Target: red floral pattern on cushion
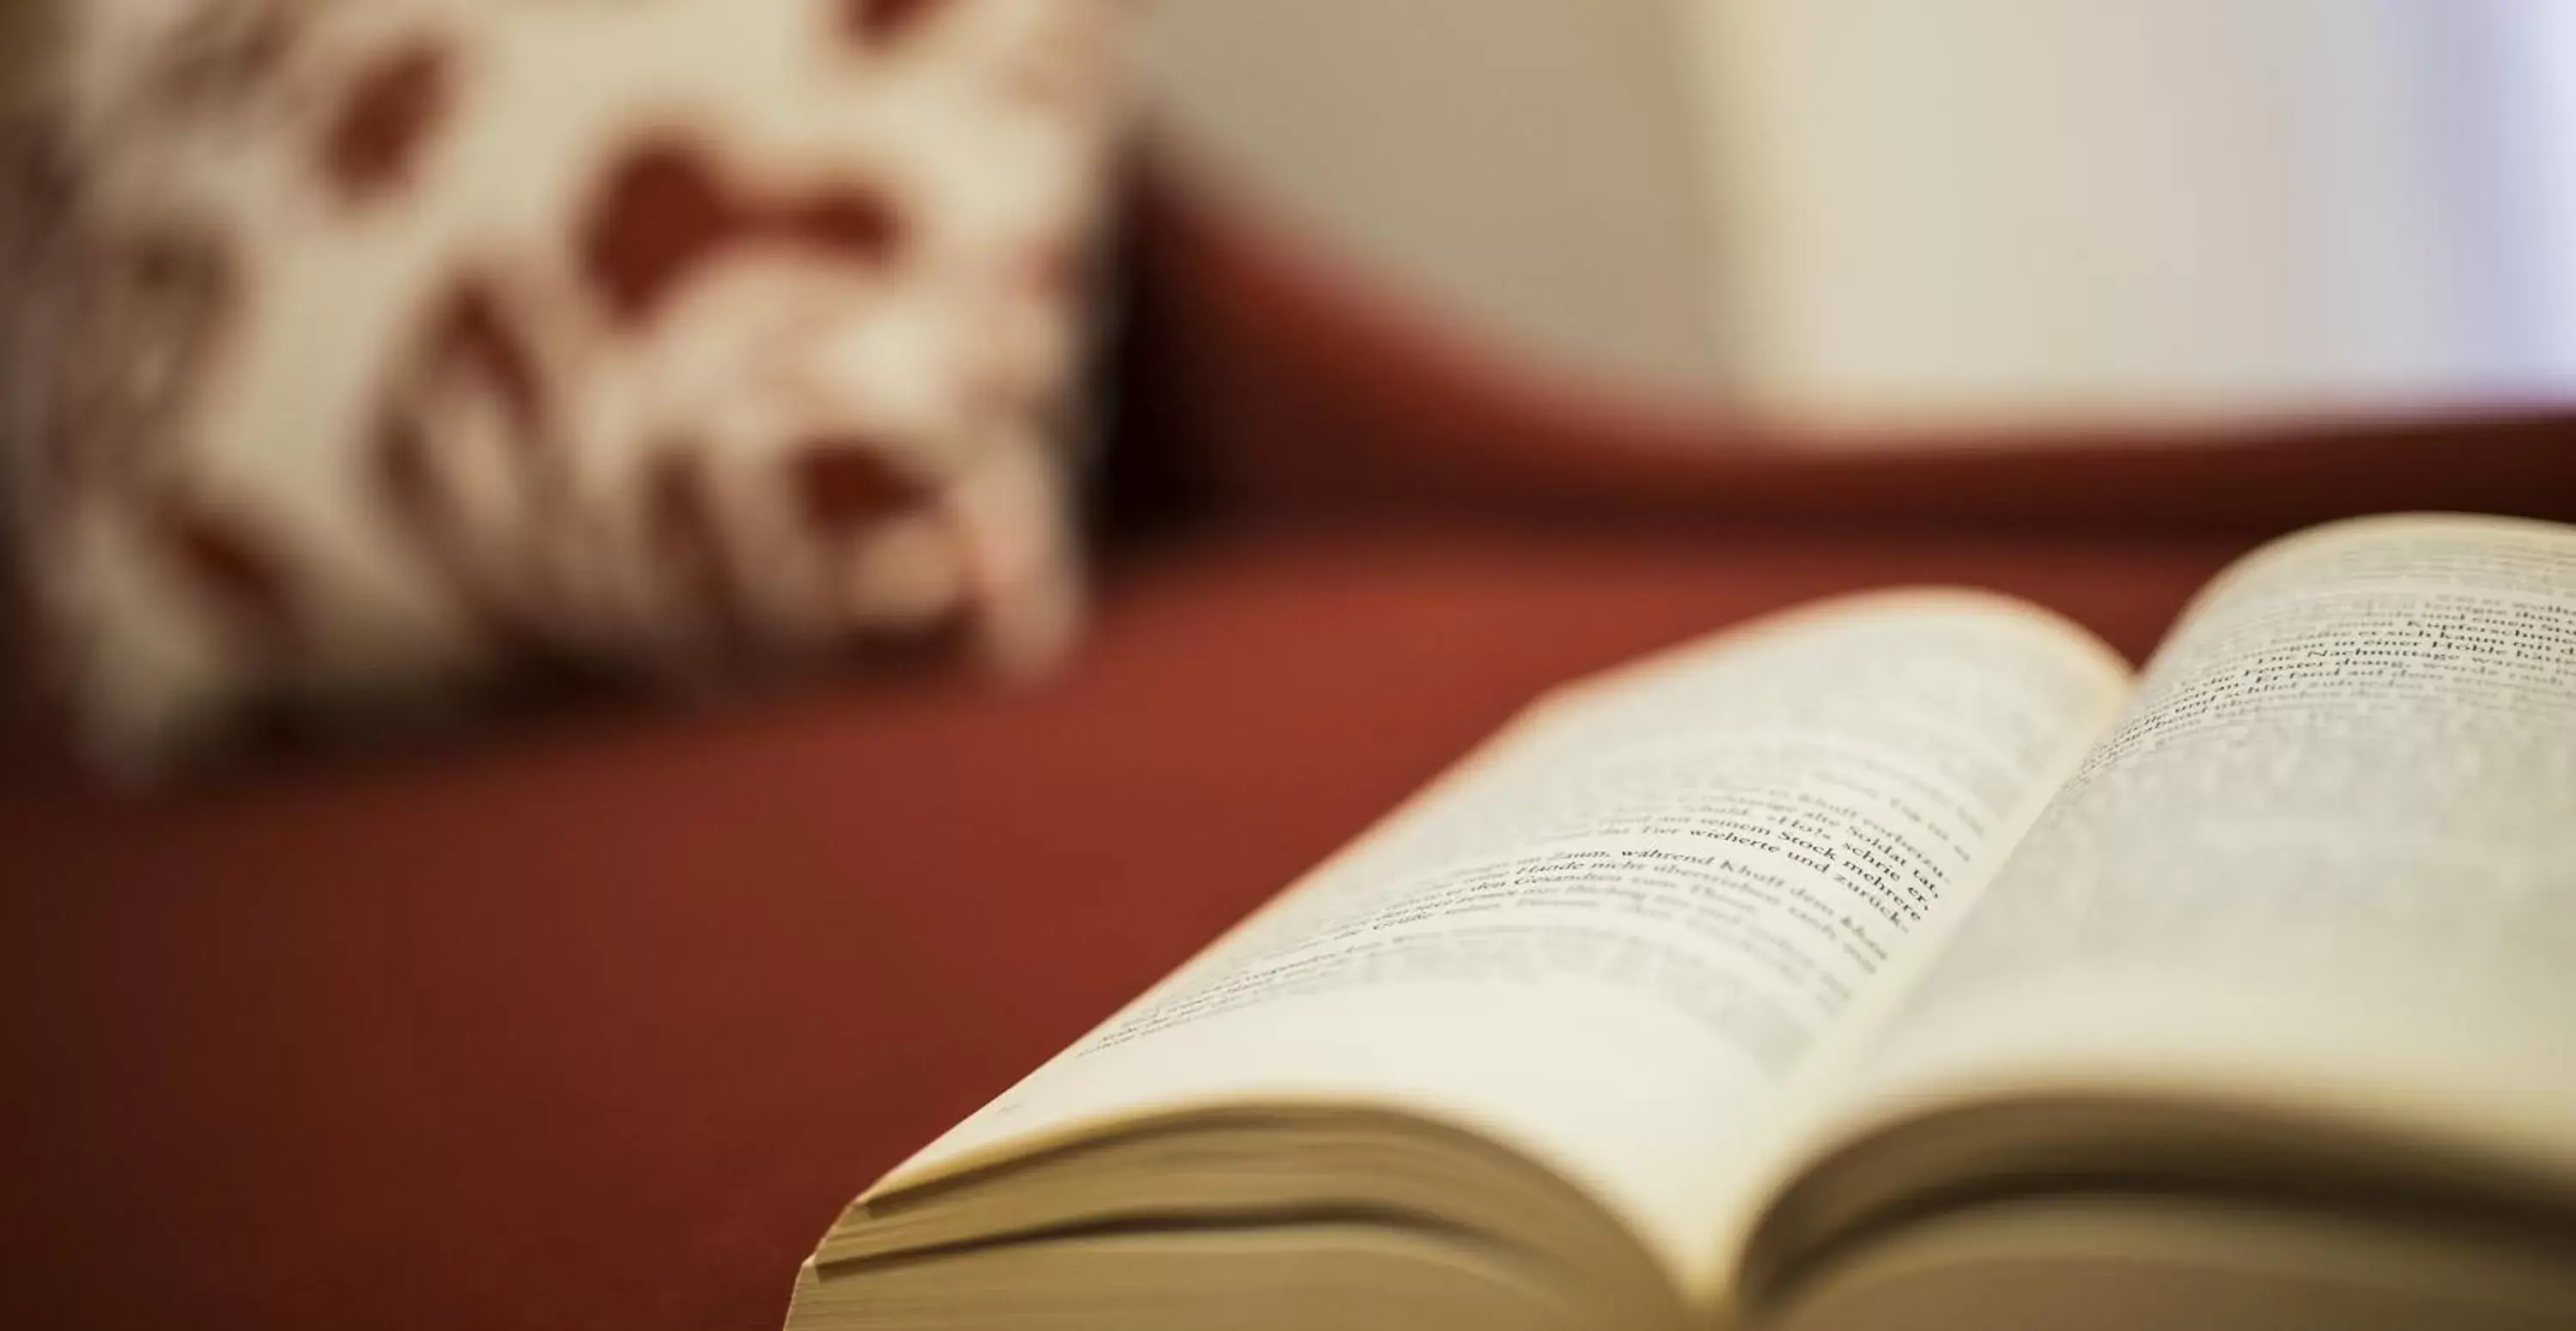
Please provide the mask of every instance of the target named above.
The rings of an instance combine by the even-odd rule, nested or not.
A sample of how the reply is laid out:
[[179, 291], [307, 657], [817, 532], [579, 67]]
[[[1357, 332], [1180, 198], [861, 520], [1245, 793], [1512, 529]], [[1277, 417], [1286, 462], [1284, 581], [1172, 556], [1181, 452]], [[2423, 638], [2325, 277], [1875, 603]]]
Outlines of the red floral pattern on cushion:
[[672, 669], [877, 640], [963, 641], [992, 663], [1027, 668], [1061, 647], [1075, 609], [1062, 457], [1048, 427], [1072, 381], [1076, 290], [1115, 122], [1115, 0], [635, 0], [606, 6], [565, 0], [49, 0], [63, 8], [31, 94], [0, 109], [0, 280], [23, 295], [0, 320], [0, 376], [23, 547], [66, 690], [105, 749], [131, 759], [168, 751], [251, 706], [467, 681], [532, 661]]

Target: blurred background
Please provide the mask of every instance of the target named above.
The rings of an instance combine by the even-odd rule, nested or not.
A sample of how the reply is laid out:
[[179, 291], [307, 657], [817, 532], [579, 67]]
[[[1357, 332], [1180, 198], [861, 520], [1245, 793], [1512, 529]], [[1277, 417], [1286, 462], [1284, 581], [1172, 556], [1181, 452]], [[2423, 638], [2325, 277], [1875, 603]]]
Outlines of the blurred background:
[[[0, 1326], [774, 1328], [795, 1266], [849, 1197], [1356, 834], [1549, 687], [1764, 612], [1892, 582], [1989, 586], [2056, 610], [2143, 659], [2208, 577], [2298, 525], [2391, 508], [2576, 516], [2576, 5], [2554, 0], [675, 0], [615, 5], [386, 0], [0, 0], [0, 388], [27, 630], [0, 657], [22, 702], [0, 739], [0, 1062], [29, 1093], [0, 1095]], [[284, 705], [502, 675], [534, 664], [530, 707], [401, 706], [342, 730]], [[153, 747], [222, 711], [242, 744], [172, 771]], [[55, 720], [69, 691], [123, 766], [83, 765]], [[780, 644], [804, 654], [736, 689], [710, 677]]]
[[1878, 426], [2179, 423], [2433, 411], [2567, 401], [2576, 378], [2576, 11], [2522, 0], [1945, 0], [1787, 4], [1756, 0], [1421, 0], [1401, 5], [1194, 0], [1147, 9], [1156, 138], [1182, 165], [1373, 290], [1486, 353], [1622, 391], [1744, 408], [1795, 423]]

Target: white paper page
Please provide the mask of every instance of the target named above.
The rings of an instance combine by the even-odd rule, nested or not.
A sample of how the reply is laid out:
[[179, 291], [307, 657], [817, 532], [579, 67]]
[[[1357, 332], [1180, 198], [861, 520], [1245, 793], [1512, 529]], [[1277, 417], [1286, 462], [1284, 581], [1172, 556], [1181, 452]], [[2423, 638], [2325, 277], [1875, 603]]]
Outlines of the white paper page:
[[2472, 1142], [2576, 1177], [2576, 826], [2576, 530], [2496, 519], [2396, 518], [2345, 524], [2290, 541], [2242, 565], [2206, 596], [2155, 661], [2120, 727], [2039, 821], [1868, 1057], [1850, 1113], [1863, 1120], [1925, 1101], [2055, 1085], [2249, 1097]]

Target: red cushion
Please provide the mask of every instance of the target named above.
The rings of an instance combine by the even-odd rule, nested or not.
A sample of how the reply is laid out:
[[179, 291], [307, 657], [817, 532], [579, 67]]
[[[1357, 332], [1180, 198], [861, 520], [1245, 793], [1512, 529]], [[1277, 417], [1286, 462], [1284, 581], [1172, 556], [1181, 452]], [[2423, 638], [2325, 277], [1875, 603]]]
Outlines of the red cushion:
[[1147, 559], [1111, 588], [1099, 640], [1060, 684], [999, 702], [959, 686], [835, 687], [716, 713], [573, 718], [379, 762], [302, 763], [149, 803], [91, 794], [23, 745], [0, 762], [0, 1055], [14, 1082], [0, 1100], [0, 1325], [321, 1328], [593, 1327], [632, 1331], [774, 1328], [795, 1266], [837, 1208], [866, 1181], [1094, 1021], [1360, 827], [1549, 683], [1768, 608], [1890, 579], [1987, 582], [2060, 606], [2135, 653], [2229, 552], [2224, 542], [1452, 534], [1240, 537]]

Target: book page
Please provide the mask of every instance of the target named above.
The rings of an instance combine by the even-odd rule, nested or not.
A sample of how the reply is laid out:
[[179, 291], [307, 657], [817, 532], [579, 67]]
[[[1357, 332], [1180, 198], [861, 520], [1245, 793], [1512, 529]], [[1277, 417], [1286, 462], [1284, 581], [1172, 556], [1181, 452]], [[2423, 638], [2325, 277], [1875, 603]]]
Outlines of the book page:
[[1560, 695], [1163, 984], [897, 1172], [879, 1191], [899, 1190], [1136, 1114], [1202, 1106], [1312, 1102], [1401, 1108], [1481, 1131], [1557, 1169], [1633, 1226], [1688, 1290], [1718, 1278], [1720, 1222], [1742, 1204], [1752, 1148], [1792, 1084], [1873, 1008], [1962, 904], [2113, 714], [2128, 682], [2123, 664], [2082, 631], [2024, 605], [1984, 594], [1932, 592], [1852, 599], [1764, 623]]
[[1908, 1104], [2060, 1088], [2248, 1100], [2463, 1145], [2576, 1176], [2576, 808], [2576, 530], [2495, 519], [2408, 517], [2346, 523], [2289, 540], [2241, 564], [2207, 593], [2155, 659], [2123, 721], [2043, 815], [1862, 1065], [1854, 1118], [1903, 1114]]

